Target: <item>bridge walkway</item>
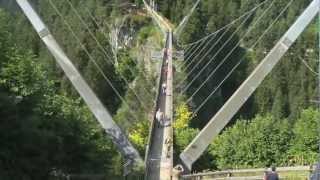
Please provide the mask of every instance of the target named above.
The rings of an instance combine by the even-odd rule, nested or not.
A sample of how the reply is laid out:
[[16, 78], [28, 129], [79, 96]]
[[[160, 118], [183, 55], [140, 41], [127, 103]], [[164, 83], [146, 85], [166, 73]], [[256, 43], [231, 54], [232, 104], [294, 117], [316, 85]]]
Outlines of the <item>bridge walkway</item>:
[[[171, 121], [167, 120], [162, 124], [155, 120], [151, 139], [150, 149], [149, 150], [149, 154], [147, 158], [147, 169], [146, 176], [148, 180], [171, 180], [172, 162], [172, 133], [171, 135], [172, 130]], [[172, 47], [170, 46], [171, 40], [167, 37], [164, 55], [163, 56], [163, 66], [161, 72], [162, 77], [160, 82], [160, 86], [164, 83], [168, 84], [167, 83], [168, 79], [167, 74], [168, 76], [168, 59], [172, 56], [168, 55], [168, 51], [169, 53], [168, 47]], [[158, 109], [166, 115], [168, 114], [168, 108], [166, 107], [168, 103], [166, 102], [168, 95], [162, 92], [160, 88], [158, 103]]]

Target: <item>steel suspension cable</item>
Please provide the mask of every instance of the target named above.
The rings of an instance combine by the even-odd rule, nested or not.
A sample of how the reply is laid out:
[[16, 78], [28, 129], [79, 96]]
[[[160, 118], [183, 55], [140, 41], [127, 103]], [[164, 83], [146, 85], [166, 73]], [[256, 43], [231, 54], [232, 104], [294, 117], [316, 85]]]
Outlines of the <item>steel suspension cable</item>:
[[[247, 21], [250, 16], [259, 8], [265, 3], [269, 1], [270, 0], [267, 0], [263, 2], [256, 6], [247, 13], [244, 13], [248, 16], [241, 16], [247, 18], [241, 23], [236, 31], [237, 31], [241, 30], [239, 29], [244, 22]], [[207, 54], [202, 57], [195, 66], [191, 69], [186, 76], [186, 78], [178, 85], [181, 86], [184, 82], [184, 81], [188, 79], [188, 78], [192, 73], [201, 63], [206, 57], [214, 47], [212, 47], [207, 53]], [[198, 73], [199, 76], [205, 68], [209, 66], [211, 62], [210, 61], [214, 60], [215, 57], [222, 51], [224, 46], [226, 46], [228, 43], [232, 38], [229, 38], [225, 44], [224, 44], [222, 48], [221, 49], [220, 47], [219, 52], [215, 53], [215, 54], [209, 61], [204, 68], [201, 69], [201, 72]], [[226, 29], [225, 34], [228, 31], [231, 26], [229, 26], [227, 31]], [[241, 19], [238, 18], [237, 21]], [[193, 80], [194, 81], [196, 78], [193, 79]], [[236, 22], [235, 20], [234, 22]], [[227, 27], [226, 25], [225, 27]], [[235, 35], [234, 33], [233, 35]]]
[[[246, 53], [240, 60], [225, 77], [219, 84], [219, 85], [215, 87], [215, 88], [207, 97], [198, 107], [193, 113], [192, 117], [193, 119], [196, 115], [209, 100], [217, 91], [231, 75], [239, 66], [245, 59], [246, 55]], [[293, 2], [295, 0], [291, 0], [282, 10], [279, 14], [274, 20], [263, 33], [256, 42], [252, 45], [250, 49], [254, 49], [258, 44], [265, 36], [279, 19], [289, 7]], [[188, 103], [192, 100], [188, 99]]]
[[[188, 45], [184, 47], [181, 46], [184, 51], [188, 53], [190, 49], [194, 48], [194, 46], [200, 43], [200, 41], [201, 43], [203, 39], [206, 39], [206, 37], [201, 40], [197, 41], [193, 43], [191, 43]], [[213, 32], [212, 34], [214, 34]]]
[[[206, 55], [201, 56], [200, 59], [187, 74], [186, 77], [180, 84], [182, 84], [189, 76], [203, 61], [210, 53], [219, 43], [227, 32], [229, 32], [229, 29], [230, 31], [231, 25], [224, 33], [215, 43], [210, 49], [209, 47], [209, 50], [204, 54]], [[202, 52], [201, 52], [196, 55], [198, 56], [193, 57], [192, 62], [196, 60]], [[193, 64], [189, 64], [185, 69], [187, 71], [190, 67]], [[247, 20], [249, 20], [247, 19], [245, 20], [243, 21], [245, 22]], [[203, 50], [205, 50], [204, 47]], [[249, 16], [247, 17], [249, 18]], [[222, 48], [223, 50], [223, 47]]]
[[[107, 54], [105, 50], [102, 46], [101, 44], [97, 39], [93, 33], [90, 29], [88, 25], [80, 15], [80, 14], [70, 1], [71, 0], [67, 0], [67, 1], [75, 13], [82, 23], [86, 28], [89, 32], [90, 34], [96, 42], [101, 50], [105, 53], [105, 55], [109, 57], [109, 59], [113, 59], [111, 58], [110, 58], [109, 54]], [[127, 79], [122, 75], [120, 73], [121, 78], [126, 81], [127, 81], [128, 87], [129, 87], [128, 79]], [[98, 23], [97, 23], [95, 19], [91, 19], [94, 21], [95, 21], [95, 22], [99, 29], [101, 28]], [[136, 92], [132, 89], [135, 95], [138, 99], [138, 96]], [[103, 34], [105, 37], [108, 42], [108, 39], [103, 31]], [[129, 69], [129, 71], [133, 74], [135, 73], [131, 70], [133, 69]], [[114, 61], [113, 64], [114, 66]], [[91, 16], [91, 13], [90, 14]]]
[[[205, 43], [205, 44], [197, 54], [191, 58], [193, 56], [190, 56], [191, 60], [190, 59], [186, 59], [185, 61], [186, 63], [182, 66], [186, 66], [186, 68], [184, 68], [184, 70], [188, 68], [195, 60], [201, 53], [203, 53], [204, 50], [209, 46], [213, 39], [214, 40], [216, 38], [217, 34], [216, 35], [212, 37], [211, 35], [210, 38], [208, 41], [202, 41], [207, 43]], [[200, 47], [200, 46], [201, 45], [197, 46]], [[188, 64], [187, 66], [185, 65]]]
[[[85, 7], [86, 10], [91, 19], [94, 21], [97, 26], [98, 26], [99, 30], [102, 29], [101, 26], [100, 24], [99, 26], [98, 20], [93, 16], [95, 15], [91, 14], [90, 9], [89, 11], [88, 7]], [[109, 39], [108, 38], [105, 32], [103, 30], [100, 32], [104, 35], [105, 39]], [[111, 28], [110, 25], [107, 23], [106, 23], [109, 30], [110, 32]]]
[[[71, 8], [74, 12], [83, 25], [85, 26], [89, 33], [95, 41], [98, 46], [100, 49], [111, 62], [113, 66], [114, 64], [114, 62], [110, 59], [112, 59], [103, 47], [101, 43], [99, 42], [94, 34], [90, 29], [88, 25], [81, 16], [78, 11], [70, 1], [71, 0], [66, 0], [70, 6]], [[146, 111], [148, 110], [147, 106], [146, 106], [138, 95], [136, 91], [131, 87], [129, 82], [128, 79], [119, 73], [119, 75], [125, 82], [128, 87], [129, 88], [131, 89], [133, 93], [136, 97], [138, 101], [141, 105]], [[130, 67], [129, 70], [130, 70], [132, 74], [133, 72]]]
[[[191, 73], [194, 69], [194, 68], [198, 66], [210, 53], [219, 43], [231, 28], [233, 26], [229, 26], [223, 33], [207, 51], [193, 67], [191, 70]], [[185, 80], [187, 80], [190, 74], [191, 74], [190, 71], [189, 71], [186, 76], [180, 83], [178, 86], [178, 87], [182, 85], [183, 84]], [[188, 65], [188, 66], [183, 69], [186, 71], [190, 68], [191, 64]]]
[[308, 63], [308, 62], [303, 59], [304, 58], [299, 57], [299, 58], [302, 62], [305, 67], [313, 74], [317, 76], [320, 74], [314, 70], [313, 69]]
[[[187, 91], [187, 90], [192, 84], [201, 74], [211, 63], [214, 59], [224, 48], [232, 39], [236, 34], [237, 32], [241, 30], [241, 27], [248, 21], [252, 14], [249, 14], [241, 23], [228, 39], [219, 49], [209, 60], [196, 76], [196, 77], [192, 79], [192, 80], [180, 93], [180, 95]], [[182, 80], [178, 86], [179, 88], [185, 82], [192, 73], [203, 61], [210, 53], [216, 46], [229, 30], [230, 26], [216, 42], [198, 62], [193, 67], [187, 74], [183, 80]]]
[[191, 46], [185, 50], [183, 51], [187, 52], [183, 55], [186, 57], [188, 57], [194, 50], [197, 46], [197, 44], [195, 44]]
[[196, 47], [197, 48], [198, 47], [198, 43], [202, 43], [201, 42], [200, 40], [199, 42], [189, 47], [188, 50], [183, 50], [187, 53], [184, 54], [184, 57], [189, 57], [191, 53], [193, 53]]
[[[206, 84], [217, 71], [226, 61], [237, 48], [245, 38], [256, 26], [265, 15], [271, 8], [276, 1], [277, 0], [272, 0], [272, 2], [263, 12], [253, 24], [246, 32], [242, 37], [232, 49], [224, 58], [218, 65], [210, 74], [197, 90], [192, 94], [191, 98], [200, 91], [202, 87]], [[210, 64], [211, 62], [223, 48], [221, 48], [219, 50], [208, 62], [197, 75], [187, 86], [181, 93], [183, 93], [187, 91], [191, 86], [192, 84]], [[232, 39], [232, 37], [228, 39], [228, 41]], [[233, 35], [235, 35], [234, 33]]]
[[192, 45], [191, 45], [185, 48], [184, 50], [185, 52], [189, 52], [190, 48], [191, 50], [194, 44]]
[[50, 4], [55, 11], [60, 17], [71, 33], [78, 42], [79, 43], [81, 47], [89, 58], [90, 60], [95, 66], [98, 70], [98, 71], [103, 77], [116, 94], [123, 104], [128, 107], [129, 111], [136, 120], [137, 122], [139, 119], [136, 115], [131, 109], [129, 105], [126, 100], [122, 97], [120, 93], [115, 87], [111, 81], [105, 74], [99, 65], [94, 59], [85, 46], [81, 41], [74, 31], [72, 27], [65, 19], [60, 11], [57, 7], [52, 1], [53, 0], [48, 0]]
[[184, 48], [186, 49], [191, 46], [199, 43], [205, 40], [209, 37], [214, 35], [218, 32], [217, 31], [222, 31], [220, 30], [226, 29], [224, 28], [228, 26], [232, 24], [231, 23], [230, 23], [224, 27], [214, 32], [209, 34], [210, 35], [207, 35], [196, 41], [182, 46], [186, 47]]
[[[237, 18], [237, 19], [234, 20], [230, 23], [221, 28], [210, 34], [193, 43], [188, 44], [187, 46], [191, 46], [195, 44], [197, 44], [203, 41], [208, 40], [206, 39], [214, 35], [216, 36], [219, 32], [224, 30], [227, 29], [226, 31], [228, 31], [232, 25], [239, 21], [240, 20], [244, 17], [246, 17], [246, 16], [251, 14], [264, 4], [269, 0], [266, 0], [262, 2], [253, 8]], [[182, 64], [180, 68], [185, 65], [188, 61], [186, 59]], [[189, 62], [189, 65], [184, 69], [188, 69], [190, 64]], [[180, 83], [180, 85], [182, 84], [184, 83]], [[211, 51], [213, 48], [212, 46]]]
[[246, 12], [237, 18], [221, 28], [214, 32], [194, 42], [183, 45], [184, 46], [186, 47], [193, 44], [198, 43], [198, 42], [203, 40], [207, 38], [207, 36], [211, 36], [212, 35], [218, 31], [220, 31], [227, 28], [229, 26], [236, 23], [238, 21], [249, 14], [250, 14], [258, 8], [270, 0], [266, 0], [260, 3], [250, 10]]
[[[87, 7], [85, 8], [90, 17], [96, 25], [101, 33], [102, 33], [105, 39], [105, 40], [109, 42], [108, 36], [107, 35], [101, 26], [102, 25], [99, 25], [98, 21], [91, 13], [90, 11]], [[150, 97], [152, 96], [148, 90], [144, 87], [143, 88], [143, 89], [148, 95]], [[137, 62], [133, 61], [136, 67], [137, 66], [138, 66]], [[146, 79], [147, 79], [145, 75], [143, 73], [142, 76]], [[112, 28], [107, 24], [109, 30]], [[129, 69], [132, 74], [134, 72], [130, 69]], [[153, 85], [148, 82], [150, 81], [147, 81], [150, 86], [151, 84], [151, 86]]]
[[186, 59], [185, 61], [189, 61], [187, 60], [189, 59], [201, 48], [204, 43], [205, 42], [207, 41], [203, 41], [197, 46], [196, 46], [195, 50], [188, 55], [190, 56], [186, 56], [185, 60]]
[[98, 40], [92, 31], [89, 26], [84, 20], [81, 16], [77, 9], [74, 6], [70, 1], [71, 0], [66, 0], [67, 4], [68, 3], [72, 10], [80, 21], [88, 31], [88, 32], [90, 35], [94, 40], [98, 46], [108, 59], [108, 60], [112, 61], [113, 60], [102, 45]]

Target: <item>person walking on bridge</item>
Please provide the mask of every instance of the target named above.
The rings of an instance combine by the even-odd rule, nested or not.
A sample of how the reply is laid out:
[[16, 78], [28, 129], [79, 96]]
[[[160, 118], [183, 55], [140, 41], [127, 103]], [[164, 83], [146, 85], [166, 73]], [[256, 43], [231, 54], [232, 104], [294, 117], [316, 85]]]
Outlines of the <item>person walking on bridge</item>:
[[162, 122], [163, 116], [163, 111], [162, 113], [160, 107], [156, 113], [156, 119], [158, 122], [158, 127], [159, 129]]
[[264, 180], [279, 180], [279, 176], [277, 172], [276, 171], [276, 167], [272, 166], [274, 167], [271, 167], [271, 172], [266, 172], [265, 175]]
[[162, 84], [162, 92], [165, 96], [166, 92], [166, 88], [167, 86], [165, 82]]

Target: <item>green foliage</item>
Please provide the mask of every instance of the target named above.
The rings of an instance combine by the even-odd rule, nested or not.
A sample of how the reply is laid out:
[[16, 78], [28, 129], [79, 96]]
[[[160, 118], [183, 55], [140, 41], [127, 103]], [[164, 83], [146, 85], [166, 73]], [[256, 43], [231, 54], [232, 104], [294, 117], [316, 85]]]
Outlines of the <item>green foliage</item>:
[[9, 23], [10, 19], [6, 13], [0, 7], [0, 22], [2, 25], [0, 28], [0, 49], [3, 51], [0, 51], [1, 54], [0, 55], [2, 58], [0, 64], [0, 65], [7, 60], [8, 56], [5, 54], [10, 46], [11, 44], [12, 46], [11, 38], [11, 34], [9, 33], [11, 28], [11, 24]]
[[175, 129], [176, 130], [184, 129], [188, 127], [191, 119], [192, 112], [191, 112], [186, 104], [180, 104], [176, 109], [176, 114], [175, 121], [173, 126]]
[[118, 59], [119, 63], [117, 67], [116, 68], [116, 72], [117, 70], [118, 74], [125, 78], [126, 80], [130, 82], [134, 80], [134, 78], [137, 76], [137, 72], [138, 70], [136, 66], [135, 62], [129, 54], [127, 50], [123, 50], [125, 51], [121, 51], [118, 55], [119, 57]]
[[200, 131], [197, 129], [191, 128], [189, 127], [192, 113], [189, 109], [187, 105], [184, 103], [178, 104], [175, 112], [175, 119], [173, 127], [174, 127], [174, 140], [175, 148], [177, 152], [182, 152], [186, 147], [198, 133]]
[[[112, 146], [110, 146], [110, 141], [106, 141], [102, 130], [97, 125], [89, 110], [78, 100], [74, 100], [66, 96], [55, 94], [53, 87], [50, 80], [43, 78], [47, 75], [41, 68], [40, 64], [28, 54], [18, 54], [14, 56], [20, 58], [12, 58], [2, 67], [0, 75], [2, 96], [5, 100], [1, 102], [1, 131], [0, 138], [3, 145], [0, 152], [1, 164], [2, 169], [7, 169], [0, 176], [4, 178], [8, 176], [12, 179], [48, 179], [49, 174], [53, 169], [57, 169], [67, 173], [77, 173], [81, 172], [94, 173], [100, 173], [105, 171], [109, 168], [114, 168], [107, 163], [112, 161], [112, 154], [116, 154]], [[11, 95], [11, 102], [17, 103], [4, 106]], [[11, 80], [9, 75], [12, 75]]]
[[270, 115], [264, 116], [259, 115], [251, 121], [241, 120], [237, 122], [234, 126], [227, 129], [217, 138], [214, 141], [210, 147], [209, 153], [215, 158], [215, 163], [210, 165], [214, 167], [216, 164], [219, 169], [239, 168], [266, 167], [272, 165], [282, 166], [297, 165], [309, 165], [315, 163], [318, 158], [318, 141], [319, 137], [318, 132], [318, 126], [319, 112], [311, 108], [302, 111], [301, 115], [294, 125], [290, 124], [287, 119], [277, 119]]
[[139, 44], [145, 44], [147, 42], [148, 38], [153, 37], [154, 40], [159, 43], [160, 41], [161, 43], [162, 38], [157, 27], [151, 26], [144, 26], [146, 27], [142, 27], [138, 33], [137, 38], [138, 45]]
[[19, 50], [13, 49], [9, 56], [9, 63], [3, 65], [0, 72], [1, 79], [0, 84], [1, 84], [10, 90], [10, 92], [14, 93], [23, 97], [32, 95], [46, 91], [50, 91], [53, 83], [49, 81], [43, 67], [39, 62], [35, 61], [34, 57], [31, 53], [27, 53], [23, 54], [17, 51]]
[[274, 162], [279, 165], [283, 162], [281, 161], [286, 158], [286, 152], [289, 148], [289, 143], [291, 136], [289, 124], [286, 120], [282, 120], [276, 119], [269, 115], [264, 117], [258, 116], [249, 123], [247, 121], [243, 120], [238, 121], [233, 127], [227, 130], [213, 142], [211, 152], [217, 159], [217, 166], [222, 169], [230, 168], [261, 167], [271, 166]]
[[177, 145], [176, 150], [180, 152], [186, 148], [188, 144], [192, 141], [199, 132], [199, 130], [198, 129], [190, 128], [186, 128], [182, 129], [178, 129], [180, 130], [175, 129], [175, 139], [174, 143]]
[[302, 112], [299, 119], [298, 119], [293, 128], [294, 136], [291, 142], [292, 146], [288, 154], [290, 158], [290, 163], [294, 165], [298, 164], [301, 165], [307, 165], [315, 163], [317, 161], [319, 154], [318, 155], [319, 143], [319, 121], [320, 113], [312, 108], [310, 108], [303, 111]]
[[[37, 57], [32, 53], [26, 49], [15, 47], [12, 37], [10, 25], [0, 27], [0, 38], [4, 39], [0, 44], [7, 47], [0, 49], [0, 139], [1, 143], [0, 154], [0, 179], [17, 179], [36, 180], [49, 179], [50, 174], [54, 171], [59, 171], [64, 173], [81, 174], [86, 174], [105, 173], [112, 176], [121, 174], [121, 165], [119, 159], [119, 154], [113, 146], [110, 140], [105, 138], [105, 134], [88, 109], [78, 97], [67, 96], [66, 89], [60, 89], [58, 78], [55, 74], [48, 73], [46, 66], [45, 59]], [[0, 23], [4, 23], [6, 18], [0, 10]]]
[[141, 151], [139, 152], [143, 152], [143, 150], [144, 150], [148, 140], [149, 130], [148, 132], [149, 126], [149, 125], [147, 121], [143, 121], [143, 122], [138, 123], [134, 126], [130, 128], [132, 128], [130, 133], [129, 134], [130, 141]]
[[139, 43], [143, 43], [143, 41], [145, 41], [148, 37], [150, 33], [151, 33], [153, 28], [151, 26], [149, 27], [145, 27], [140, 30], [138, 37], [138, 41]]

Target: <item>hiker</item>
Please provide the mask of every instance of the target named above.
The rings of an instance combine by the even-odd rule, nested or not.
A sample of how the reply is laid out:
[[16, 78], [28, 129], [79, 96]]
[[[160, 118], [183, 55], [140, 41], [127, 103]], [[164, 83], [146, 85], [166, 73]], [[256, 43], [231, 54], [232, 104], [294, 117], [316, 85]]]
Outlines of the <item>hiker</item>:
[[165, 144], [167, 147], [167, 152], [166, 155], [168, 159], [170, 156], [170, 150], [172, 146], [173, 141], [172, 141], [170, 137], [165, 140]]
[[162, 86], [162, 93], [165, 94], [166, 94], [166, 86], [167, 88], [166, 83], [163, 83]]
[[271, 167], [271, 172], [266, 172], [265, 175], [264, 180], [279, 180], [279, 176], [277, 172], [276, 171], [276, 167], [272, 166], [274, 167]]
[[168, 145], [169, 145], [173, 142], [171, 138], [170, 137], [165, 139], [165, 144]]
[[165, 48], [164, 51], [164, 57], [167, 58], [167, 48]]
[[158, 122], [158, 128], [159, 128], [162, 122], [163, 117], [163, 113], [161, 112], [160, 107], [156, 113], [156, 119]]
[[166, 118], [165, 114], [162, 114], [161, 124], [164, 128], [165, 127], [166, 119]]
[[310, 167], [311, 170], [310, 175], [311, 173], [310, 177], [310, 180], [319, 180], [320, 178], [320, 163], [313, 165]]

